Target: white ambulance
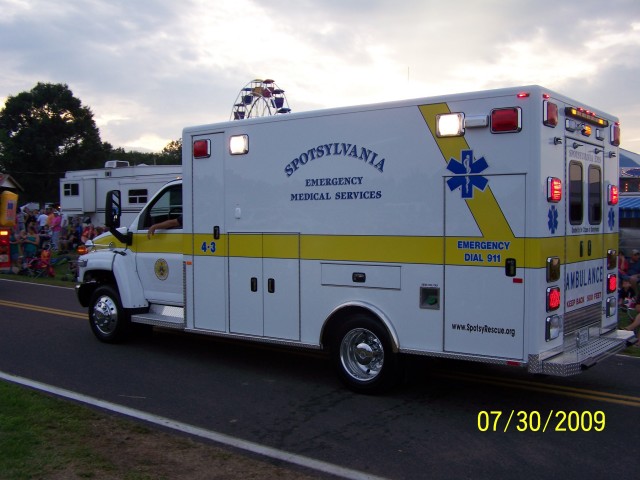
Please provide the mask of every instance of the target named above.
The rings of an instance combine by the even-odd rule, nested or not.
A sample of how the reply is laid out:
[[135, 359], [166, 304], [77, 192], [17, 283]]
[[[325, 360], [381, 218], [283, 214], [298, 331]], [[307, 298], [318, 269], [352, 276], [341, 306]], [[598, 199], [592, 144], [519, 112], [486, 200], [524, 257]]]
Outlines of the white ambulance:
[[[107, 215], [112, 231], [98, 240], [80, 260], [78, 299], [89, 311], [91, 330], [104, 342], [121, 341], [135, 323], [258, 342], [330, 350], [341, 378], [355, 391], [375, 391], [390, 386], [398, 376], [400, 354], [413, 354], [521, 366], [532, 372], [565, 376], [575, 374], [635, 341], [633, 333], [617, 329], [618, 153], [621, 129], [616, 118], [541, 87], [531, 86], [244, 120], [186, 128], [183, 133], [183, 179], [165, 185], [128, 228], [118, 228], [119, 192], [108, 194]], [[159, 229], [148, 239], [149, 227], [173, 218], [173, 229]]]

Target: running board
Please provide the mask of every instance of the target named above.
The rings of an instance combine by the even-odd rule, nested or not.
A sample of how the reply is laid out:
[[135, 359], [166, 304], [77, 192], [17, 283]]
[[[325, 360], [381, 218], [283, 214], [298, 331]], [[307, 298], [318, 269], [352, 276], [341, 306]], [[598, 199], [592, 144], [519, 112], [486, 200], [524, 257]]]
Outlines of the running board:
[[151, 304], [149, 312], [145, 313], [137, 314], [131, 316], [131, 321], [134, 323], [145, 324], [149, 325], [182, 330], [185, 328], [186, 324], [183, 307], [160, 305]]

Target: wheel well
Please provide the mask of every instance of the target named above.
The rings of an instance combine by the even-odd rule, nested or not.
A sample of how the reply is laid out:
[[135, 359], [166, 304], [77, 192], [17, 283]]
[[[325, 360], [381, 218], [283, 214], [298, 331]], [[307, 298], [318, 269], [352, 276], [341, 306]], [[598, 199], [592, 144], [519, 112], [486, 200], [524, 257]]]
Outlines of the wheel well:
[[116, 285], [115, 277], [111, 271], [95, 270], [94, 271], [85, 272], [83, 283], [79, 285], [78, 294], [78, 298], [81, 305], [85, 307], [88, 306], [94, 291], [100, 286], [105, 285]]
[[336, 336], [336, 333], [340, 325], [347, 319], [357, 313], [366, 314], [379, 323], [387, 332], [394, 352], [398, 352], [398, 340], [388, 321], [384, 321], [382, 313], [378, 313], [372, 308], [368, 308], [364, 305], [349, 305], [337, 309], [326, 319], [321, 336], [321, 342], [323, 349], [330, 349]]

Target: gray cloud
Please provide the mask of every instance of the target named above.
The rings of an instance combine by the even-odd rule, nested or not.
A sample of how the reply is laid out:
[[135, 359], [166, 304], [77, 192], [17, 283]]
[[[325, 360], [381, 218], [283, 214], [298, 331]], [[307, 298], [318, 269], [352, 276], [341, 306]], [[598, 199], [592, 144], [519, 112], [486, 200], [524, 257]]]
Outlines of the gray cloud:
[[388, 0], [313, 0], [256, 2], [252, 0], [125, 1], [69, 0], [58, 5], [42, 0], [23, 2], [0, 0], [0, 62], [0, 98], [30, 89], [39, 81], [67, 83], [84, 104], [92, 108], [101, 129], [102, 138], [115, 146], [157, 148], [180, 135], [183, 126], [227, 120], [240, 87], [253, 78], [269, 75], [286, 89], [290, 105], [295, 111], [522, 84], [539, 83], [622, 118], [624, 148], [640, 151], [637, 84], [640, 42], [640, 3], [633, 0], [563, 2], [549, 0], [510, 2], [496, 0], [445, 2], [429, 0], [392, 1]]

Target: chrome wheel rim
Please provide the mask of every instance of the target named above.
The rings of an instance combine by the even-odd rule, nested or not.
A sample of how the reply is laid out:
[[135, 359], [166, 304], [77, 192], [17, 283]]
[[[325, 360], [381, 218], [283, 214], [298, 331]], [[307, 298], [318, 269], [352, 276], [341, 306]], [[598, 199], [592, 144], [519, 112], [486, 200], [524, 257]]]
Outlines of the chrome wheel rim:
[[93, 308], [92, 319], [95, 326], [100, 333], [104, 335], [109, 335], [113, 333], [116, 328], [118, 321], [118, 314], [117, 307], [113, 299], [107, 296], [101, 296], [96, 302]]
[[381, 372], [384, 364], [384, 349], [381, 341], [372, 331], [362, 328], [357, 328], [350, 331], [344, 336], [340, 345], [340, 359], [346, 373], [352, 378], [360, 382], [366, 382], [374, 380]]

